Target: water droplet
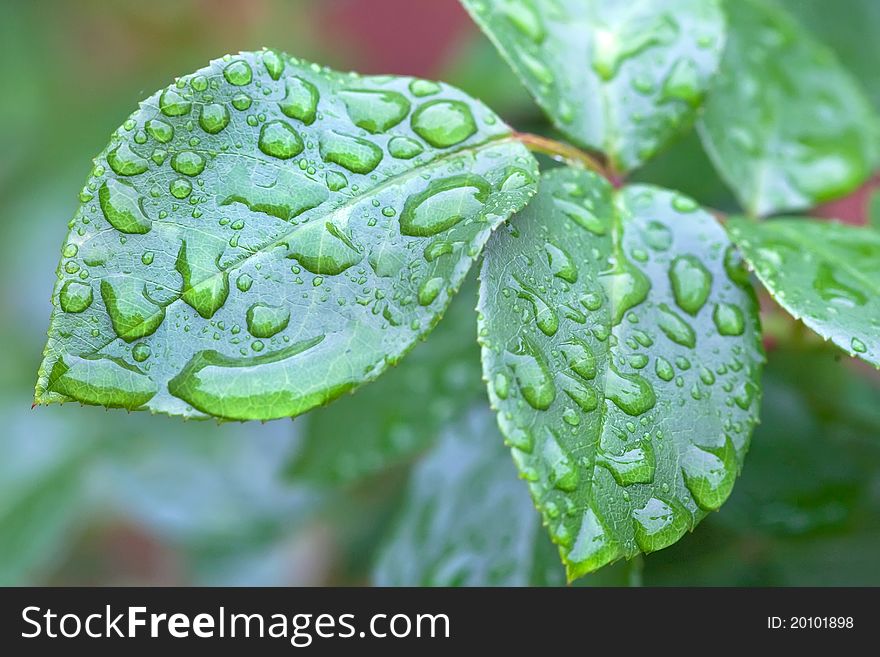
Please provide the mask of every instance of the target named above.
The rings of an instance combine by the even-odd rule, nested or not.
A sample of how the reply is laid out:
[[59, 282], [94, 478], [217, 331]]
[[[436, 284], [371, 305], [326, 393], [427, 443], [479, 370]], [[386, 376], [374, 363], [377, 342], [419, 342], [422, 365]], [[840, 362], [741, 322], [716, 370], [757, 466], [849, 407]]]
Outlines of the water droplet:
[[76, 256], [79, 250], [77, 245], [73, 243], [66, 243], [62, 250], [62, 256], [66, 258], [72, 258]]
[[668, 42], [675, 37], [678, 27], [670, 17], [664, 15], [656, 17], [653, 23], [636, 22], [630, 26], [621, 26], [618, 31], [608, 28], [597, 28], [595, 33], [592, 56], [592, 68], [604, 81], [610, 81], [616, 74], [623, 62], [650, 47]]
[[866, 295], [855, 287], [847, 284], [840, 280], [832, 267], [827, 262], [822, 262], [817, 269], [816, 277], [813, 282], [813, 287], [824, 301], [843, 307], [852, 307], [865, 305], [868, 299]]
[[514, 369], [517, 384], [526, 402], [536, 410], [547, 410], [556, 397], [556, 390], [548, 367], [543, 358], [538, 351], [529, 345], [523, 345], [515, 356]]
[[104, 182], [99, 190], [99, 204], [106, 219], [115, 229], [121, 232], [131, 234], [144, 234], [150, 231], [152, 222], [143, 209], [142, 201], [136, 189], [128, 183], [110, 177]]
[[320, 154], [325, 161], [339, 164], [354, 173], [367, 174], [374, 170], [379, 164], [383, 157], [383, 151], [375, 144], [359, 137], [333, 131], [326, 131], [321, 134], [320, 143]]
[[237, 86], [241, 86], [249, 84], [252, 79], [252, 70], [250, 65], [244, 60], [235, 60], [226, 66], [223, 71], [224, 78], [231, 84]]
[[559, 321], [557, 313], [542, 297], [538, 292], [529, 286], [525, 285], [524, 282], [515, 277], [517, 282], [521, 288], [518, 292], [518, 297], [531, 303], [536, 324], [541, 331], [549, 337], [553, 336], [558, 331]]
[[541, 84], [548, 87], [553, 84], [555, 79], [552, 70], [540, 59], [534, 56], [525, 50], [518, 51], [520, 61], [532, 76]]
[[724, 256], [724, 268], [729, 278], [736, 284], [740, 286], [747, 286], [749, 283], [749, 273], [744, 261], [740, 253], [735, 246], [731, 245], [726, 250]]
[[328, 188], [332, 191], [338, 191], [345, 188], [348, 183], [347, 178], [341, 173], [334, 171], [328, 171], [325, 175], [325, 180]]
[[651, 287], [650, 281], [640, 269], [634, 265], [621, 254], [618, 258], [614, 267], [601, 273], [599, 278], [604, 287], [611, 306], [611, 317], [613, 325], [619, 324], [625, 313], [641, 303], [646, 299]]
[[429, 245], [425, 247], [423, 254], [426, 261], [432, 262], [443, 255], [451, 254], [453, 251], [453, 245], [449, 242], [439, 240], [430, 243]]
[[544, 245], [548, 260], [548, 264], [553, 275], [569, 283], [573, 284], [577, 281], [578, 273], [576, 266], [567, 252], [553, 244], [548, 242]]
[[671, 204], [674, 210], [681, 213], [690, 213], [696, 211], [699, 207], [696, 201], [686, 196], [679, 194], [675, 194], [672, 199]]
[[648, 365], [649, 359], [647, 355], [642, 353], [636, 353], [629, 356], [627, 361], [630, 366], [634, 369], [642, 369]]
[[533, 452], [534, 442], [531, 432], [517, 426], [510, 420], [506, 414], [500, 414], [498, 417], [501, 430], [505, 438], [505, 442], [516, 449], [529, 454]]
[[264, 213], [285, 220], [289, 220], [308, 210], [318, 206], [328, 198], [329, 194], [326, 186], [294, 172], [289, 168], [272, 168], [273, 180], [258, 186], [253, 183], [256, 178], [265, 178], [264, 170], [259, 162], [241, 160], [231, 169], [226, 171], [220, 182], [221, 188], [217, 194], [219, 205], [223, 206], [235, 203], [244, 203], [251, 211]]
[[386, 91], [363, 89], [353, 89], [339, 92], [352, 122], [359, 127], [373, 134], [383, 133], [398, 124], [406, 117], [410, 110], [410, 102], [401, 94], [394, 91]]
[[692, 255], [684, 255], [674, 259], [670, 268], [669, 276], [674, 296], [679, 307], [691, 315], [696, 315], [706, 302], [710, 293], [712, 284], [712, 275], [697, 257]]
[[167, 143], [173, 138], [174, 132], [173, 127], [166, 122], [159, 119], [151, 119], [146, 122], [145, 127], [147, 133], [159, 143]]
[[670, 362], [662, 357], [657, 357], [655, 363], [655, 373], [660, 379], [667, 382], [672, 380], [674, 377], [674, 371]]
[[745, 322], [743, 314], [739, 307], [725, 303], [720, 303], [715, 306], [713, 313], [713, 320], [717, 329], [719, 334], [725, 336], [738, 336], [743, 334], [745, 327]]
[[603, 300], [602, 295], [592, 292], [586, 294], [580, 298], [580, 302], [588, 311], [596, 311], [602, 306]]
[[507, 400], [509, 393], [509, 379], [503, 372], [497, 372], [493, 380], [493, 388], [497, 397], [502, 400]]
[[671, 70], [664, 83], [662, 92], [664, 100], [681, 100], [693, 107], [699, 106], [703, 96], [699, 71], [695, 62], [687, 57], [677, 61]]
[[541, 18], [536, 8], [530, 0], [513, 0], [500, 6], [500, 11], [520, 33], [533, 42], [537, 44], [541, 43], [545, 36], [545, 29]]
[[204, 106], [201, 111], [199, 119], [199, 126], [206, 132], [210, 134], [216, 134], [222, 131], [228, 124], [230, 120], [230, 116], [227, 108], [223, 105], [217, 103], [213, 103]]
[[392, 157], [406, 160], [410, 159], [422, 153], [424, 149], [421, 144], [414, 140], [407, 137], [393, 137], [388, 144], [388, 150]]
[[610, 532], [592, 509], [587, 509], [582, 516], [579, 530], [571, 548], [567, 555], [569, 576], [573, 578], [593, 571], [615, 559], [619, 553], [619, 548], [611, 537]]
[[693, 348], [696, 344], [696, 335], [694, 329], [679, 315], [670, 309], [668, 305], [661, 303], [658, 307], [658, 325], [663, 333], [671, 340], [676, 343], [683, 346]]
[[114, 330], [118, 337], [129, 343], [153, 334], [165, 319], [165, 308], [157, 304], [146, 296], [144, 280], [129, 276], [112, 276], [102, 280], [100, 288], [102, 297]]
[[192, 184], [186, 179], [182, 178], [178, 178], [171, 181], [169, 188], [170, 193], [177, 199], [184, 199], [189, 196], [192, 190]]
[[318, 222], [306, 224], [296, 230], [288, 241], [289, 257], [295, 259], [309, 272], [323, 276], [339, 274], [363, 260], [363, 253], [347, 234], [333, 223], [328, 221], [324, 223]]
[[582, 205], [558, 197], [554, 197], [554, 203], [565, 215], [581, 227], [594, 234], [600, 236], [605, 234], [607, 230], [605, 223], [597, 217], [590, 211]]
[[439, 92], [441, 88], [439, 84], [435, 82], [421, 79], [413, 79], [409, 84], [409, 89], [412, 94], [417, 97], [423, 97], [433, 95]]
[[553, 431], [548, 428], [546, 432], [546, 438], [542, 450], [543, 461], [549, 466], [549, 474], [550, 484], [561, 491], [572, 492], [576, 490], [579, 478], [578, 471], [570, 458], [558, 442], [558, 438]]
[[149, 345], [143, 342], [135, 344], [132, 350], [132, 358], [137, 362], [144, 362], [150, 357], [151, 353], [151, 349]]
[[656, 466], [654, 452], [650, 442], [646, 440], [641, 442], [639, 446], [629, 449], [619, 456], [606, 452], [601, 452], [597, 457], [596, 463], [608, 469], [619, 486], [626, 486], [637, 484], [647, 484], [652, 483], [654, 479]]
[[643, 507], [633, 511], [632, 516], [634, 520], [635, 538], [641, 551], [647, 553], [661, 549], [675, 543], [689, 528], [689, 513], [676, 502], [667, 502], [652, 496]]
[[446, 148], [462, 142], [474, 134], [478, 130], [470, 109], [464, 102], [453, 100], [437, 100], [428, 102], [422, 105], [413, 113], [411, 121], [412, 129], [420, 136], [431, 145], [437, 148]]
[[245, 93], [241, 92], [236, 94], [232, 97], [231, 102], [234, 108], [239, 111], [243, 111], [249, 109], [252, 103], [252, 99]]
[[567, 396], [579, 406], [581, 410], [588, 413], [594, 410], [598, 407], [599, 399], [598, 394], [594, 387], [568, 378], [562, 385], [563, 389]]
[[91, 304], [93, 300], [93, 293], [90, 285], [76, 281], [69, 280], [63, 285], [59, 295], [60, 306], [63, 311], [69, 313], [79, 313], [85, 311]]
[[113, 150], [108, 153], [107, 157], [107, 161], [113, 171], [119, 175], [124, 176], [131, 176], [138, 175], [147, 171], [149, 163], [148, 160], [142, 157], [132, 150], [127, 143], [123, 142]]
[[431, 182], [425, 190], [408, 198], [400, 215], [400, 232], [404, 235], [420, 237], [432, 236], [449, 229], [464, 220], [473, 218], [480, 212], [489, 195], [491, 188], [487, 181], [479, 176], [471, 174], [462, 174]]
[[290, 310], [285, 306], [256, 303], [247, 309], [246, 318], [248, 330], [255, 338], [269, 338], [275, 335], [287, 327], [290, 319]]
[[260, 132], [258, 146], [263, 153], [279, 159], [290, 159], [303, 151], [304, 144], [299, 134], [286, 122], [279, 120], [274, 120], [263, 125]]
[[206, 162], [203, 156], [193, 151], [181, 151], [173, 156], [171, 160], [171, 168], [182, 175], [195, 176], [199, 174], [204, 170]]
[[319, 95], [318, 89], [311, 83], [299, 77], [288, 78], [286, 89], [286, 96], [279, 104], [279, 108], [286, 116], [299, 120], [307, 125], [311, 125], [316, 118]]
[[277, 51], [268, 49], [262, 53], [262, 60], [267, 72], [273, 80], [279, 80], [284, 69], [285, 65], [283, 58]]
[[605, 392], [606, 398], [611, 400], [616, 406], [629, 415], [638, 416], [653, 408], [656, 402], [656, 397], [651, 383], [638, 374], [621, 374], [614, 365], [610, 365], [605, 381]]
[[862, 342], [859, 338], [853, 337], [851, 341], [851, 347], [854, 353], [867, 353], [867, 347], [864, 342]]
[[684, 453], [681, 464], [685, 484], [699, 507], [706, 511], [717, 510], [729, 496], [734, 485], [737, 472], [736, 451], [730, 439], [726, 437], [724, 446], [715, 448], [691, 446]]
[[423, 306], [428, 306], [434, 301], [442, 290], [445, 283], [444, 278], [435, 277], [427, 280], [420, 286], [418, 293], [418, 303]]
[[168, 87], [162, 92], [159, 103], [160, 111], [167, 116], [172, 117], [184, 116], [190, 112], [192, 103], [185, 98], [172, 87]]
[[218, 240], [205, 239], [197, 243], [189, 243], [185, 240], [181, 243], [176, 262], [176, 268], [183, 278], [183, 289], [181, 298], [204, 318], [209, 319], [223, 306], [229, 294], [228, 272], [219, 270], [218, 263], [224, 245]]
[[141, 255], [141, 260], [143, 264], [148, 266], [152, 264], [154, 260], [154, 253], [151, 251], [146, 251]]
[[672, 234], [669, 228], [661, 222], [655, 221], [650, 221], [642, 232], [643, 237], [647, 245], [651, 248], [658, 251], [665, 251], [672, 245]]
[[253, 279], [250, 275], [246, 273], [242, 273], [237, 277], [236, 281], [236, 285], [238, 289], [242, 292], [248, 292], [253, 284]]
[[579, 339], [575, 338], [563, 345], [562, 349], [569, 367], [577, 374], [586, 380], [592, 380], [597, 375], [597, 369], [595, 356], [592, 350], [587, 343]]
[[108, 357], [86, 358], [66, 355], [55, 362], [49, 377], [48, 390], [87, 404], [134, 410], [144, 405], [155, 395], [157, 388], [154, 382], [139, 369], [118, 359]]
[[338, 397], [354, 387], [355, 381], [340, 376], [330, 380], [317, 374], [306, 380], [299, 376], [291, 377], [290, 372], [326, 372], [329, 358], [329, 347], [317, 348], [325, 339], [323, 334], [277, 351], [246, 357], [232, 358], [211, 350], [197, 352], [177, 375], [167, 383], [169, 392], [202, 412], [229, 419], [269, 419], [288, 416], [295, 416]]

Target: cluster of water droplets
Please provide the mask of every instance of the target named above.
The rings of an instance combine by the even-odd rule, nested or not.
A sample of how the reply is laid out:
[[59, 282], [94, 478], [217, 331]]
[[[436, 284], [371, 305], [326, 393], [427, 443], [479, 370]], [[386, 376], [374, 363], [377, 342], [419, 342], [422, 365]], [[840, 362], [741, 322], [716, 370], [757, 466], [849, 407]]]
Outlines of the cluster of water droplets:
[[[114, 135], [109, 147], [96, 163], [64, 249], [58, 297], [60, 340], [87, 327], [86, 355], [105, 354], [120, 396], [135, 380], [159, 393], [161, 377], [175, 374], [150, 346], [150, 336], [165, 344], [175, 333], [187, 333], [187, 343], [206, 345], [196, 352], [179, 343], [162, 355], [190, 361], [185, 371], [198, 372], [195, 363], [219, 362], [213, 352], [239, 361], [227, 363], [231, 372], [243, 372], [307, 339], [326, 349], [325, 334], [365, 321], [374, 330], [399, 329], [401, 336], [389, 339], [389, 362], [430, 326], [465, 273], [459, 262], [475, 258], [494, 223], [525, 203], [534, 182], [533, 162], [521, 147], [498, 140], [510, 131], [487, 110], [453, 89], [425, 80], [341, 74], [267, 50], [226, 57], [194, 75], [183, 77], [143, 104]], [[73, 367], [70, 360], [49, 376], [53, 392], [98, 404], [107, 389], [87, 391], [95, 366]], [[170, 391], [200, 411], [221, 415], [222, 389], [210, 400], [194, 403], [193, 382], [180, 381]], [[312, 309], [323, 303], [329, 308], [319, 312], [345, 318], [335, 326]], [[343, 378], [354, 380], [373, 371], [375, 362]], [[258, 401], [241, 400], [241, 412]]]

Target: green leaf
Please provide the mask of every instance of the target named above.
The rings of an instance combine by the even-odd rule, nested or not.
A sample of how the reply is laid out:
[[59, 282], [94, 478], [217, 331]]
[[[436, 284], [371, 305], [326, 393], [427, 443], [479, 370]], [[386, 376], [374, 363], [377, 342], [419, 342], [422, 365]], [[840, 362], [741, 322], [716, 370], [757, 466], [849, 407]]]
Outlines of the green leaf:
[[340, 400], [331, 408], [317, 409], [306, 417], [302, 446], [295, 454], [288, 468], [289, 477], [325, 484], [349, 483], [407, 461], [432, 445], [441, 429], [485, 396], [479, 362], [479, 350], [476, 339], [475, 286], [467, 285], [453, 300], [446, 315], [424, 345], [420, 344], [397, 367], [390, 370], [379, 380], [353, 396]]
[[339, 73], [268, 50], [224, 57], [147, 99], [122, 126], [96, 161], [62, 251], [48, 341], [36, 388], [36, 402], [71, 401], [186, 416], [261, 420], [298, 415], [377, 377], [435, 325], [495, 226], [524, 205], [535, 190], [536, 162], [500, 120], [482, 104], [445, 85], [410, 78], [370, 77]]
[[482, 271], [479, 322], [485, 376], [501, 428], [572, 579], [618, 559], [670, 546], [729, 495], [746, 450], [759, 407], [762, 354], [755, 297], [730, 241], [713, 218], [690, 199], [659, 188], [639, 185], [616, 191], [605, 180], [589, 172], [557, 169], [543, 175], [537, 199], [491, 239]]
[[729, 30], [727, 48], [699, 125], [702, 139], [713, 162], [749, 214], [756, 215], [807, 208], [855, 189], [867, 178], [878, 159], [880, 136], [876, 115], [861, 90], [828, 49], [818, 43], [780, 10], [761, 0], [738, 0], [727, 3]]
[[871, 229], [848, 226], [830, 221], [795, 218], [776, 219], [759, 223], [743, 218], [732, 218], [727, 225], [731, 237], [741, 249], [744, 257], [769, 292], [784, 309], [824, 338], [831, 341], [852, 355], [880, 367], [880, 232]]
[[654, 155], [692, 121], [711, 77], [719, 62], [724, 42], [724, 20], [718, 0], [675, 0], [671, 2], [621, 2], [614, 0], [563, 0], [555, 3], [531, 0], [461, 0], [484, 32], [488, 35], [556, 126], [579, 145], [605, 152], [616, 171], [630, 171]]
[[564, 583], [564, 577], [525, 489], [518, 480], [488, 408], [479, 406], [444, 431], [439, 442], [413, 472], [397, 527], [382, 552], [374, 574], [375, 584], [383, 586], [517, 586]]

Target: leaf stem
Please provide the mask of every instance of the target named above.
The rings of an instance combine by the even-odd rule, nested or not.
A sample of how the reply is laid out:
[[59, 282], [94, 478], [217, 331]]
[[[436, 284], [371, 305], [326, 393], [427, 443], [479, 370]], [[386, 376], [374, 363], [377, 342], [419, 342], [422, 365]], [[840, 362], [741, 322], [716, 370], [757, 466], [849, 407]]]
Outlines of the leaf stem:
[[598, 159], [575, 147], [562, 142], [531, 133], [515, 132], [513, 137], [523, 144], [531, 151], [541, 153], [549, 156], [556, 160], [575, 167], [589, 169], [603, 176], [618, 187], [622, 181], [605, 167]]

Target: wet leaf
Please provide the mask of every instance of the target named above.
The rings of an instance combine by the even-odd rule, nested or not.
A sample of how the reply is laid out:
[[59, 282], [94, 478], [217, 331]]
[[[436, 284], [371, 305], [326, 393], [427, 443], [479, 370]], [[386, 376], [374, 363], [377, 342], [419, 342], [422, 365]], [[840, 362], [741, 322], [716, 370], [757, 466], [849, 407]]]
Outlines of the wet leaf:
[[730, 493], [744, 457], [760, 403], [759, 378], [762, 360], [755, 297], [729, 240], [715, 220], [690, 199], [656, 187], [636, 185], [617, 192], [603, 179], [589, 172], [559, 169], [543, 174], [539, 196], [491, 239], [481, 274], [480, 330], [485, 376], [501, 428], [572, 579], [618, 559], [658, 550], [674, 543], [710, 511], [718, 509]]
[[717, 0], [674, 0], [670, 2], [618, 2], [614, 0], [564, 0], [555, 3], [536, 0], [461, 0], [464, 5], [511, 66], [556, 126], [577, 144], [606, 153], [617, 170], [631, 170], [652, 157], [692, 120], [719, 61], [724, 43], [724, 19]]
[[270, 51], [227, 56], [150, 97], [125, 122], [96, 161], [62, 251], [48, 341], [35, 392], [38, 403], [67, 401], [188, 416], [244, 420], [295, 416], [374, 379], [435, 325], [495, 226], [525, 204], [535, 190], [535, 161], [504, 124], [482, 104], [445, 85], [411, 78], [369, 77], [339, 73]]
[[849, 226], [830, 221], [795, 218], [775, 219], [759, 223], [743, 218], [733, 218], [728, 223], [729, 234], [742, 250], [744, 257], [773, 297], [783, 308], [824, 338], [831, 341], [851, 355], [880, 367], [880, 232], [872, 229]]
[[872, 107], [847, 71], [838, 62], [832, 52], [822, 46], [781, 11], [762, 0], [741, 0], [725, 3], [729, 18], [728, 41], [720, 71], [711, 89], [699, 127], [706, 148], [715, 165], [749, 214], [762, 215], [811, 207], [817, 203], [846, 194], [860, 185], [870, 174], [878, 159], [880, 128]]

